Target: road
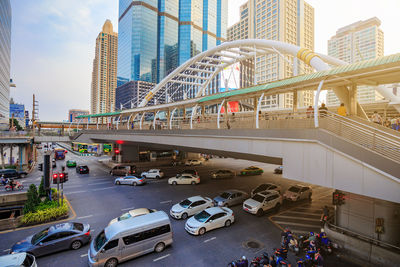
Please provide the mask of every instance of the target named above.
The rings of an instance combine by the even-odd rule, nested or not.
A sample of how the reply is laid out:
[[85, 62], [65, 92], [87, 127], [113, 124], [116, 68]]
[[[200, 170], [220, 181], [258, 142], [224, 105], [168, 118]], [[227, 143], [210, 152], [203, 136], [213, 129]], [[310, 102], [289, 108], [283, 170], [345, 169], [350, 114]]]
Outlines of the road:
[[[131, 209], [145, 207], [164, 211], [168, 213], [172, 205], [188, 197], [196, 195], [215, 197], [220, 191], [228, 189], [239, 189], [249, 192], [261, 183], [266, 182], [273, 182], [281, 185], [283, 190], [298, 182], [288, 180], [272, 173], [276, 166], [272, 165], [232, 159], [213, 159], [196, 168], [201, 178], [201, 184], [195, 186], [191, 185], [171, 186], [167, 184], [167, 179], [155, 180], [148, 179], [148, 184], [143, 186], [118, 186], [113, 184], [115, 177], [110, 176], [107, 168], [98, 162], [98, 158], [92, 157], [80, 157], [68, 152], [67, 159], [77, 160], [78, 164], [87, 164], [91, 170], [89, 175], [77, 175], [74, 169], [69, 169], [69, 180], [64, 187], [65, 193], [77, 216], [69, 220], [90, 223], [93, 237], [106, 226], [110, 220]], [[294, 229], [307, 230], [311, 222], [306, 220], [299, 222], [299, 217], [304, 217], [300, 212], [305, 211], [316, 222], [317, 217], [320, 213], [321, 208], [326, 202], [325, 196], [329, 194], [326, 188], [315, 187], [313, 194], [314, 199], [312, 203], [299, 203], [282, 208], [279, 214], [266, 214], [260, 218], [243, 211], [241, 206], [233, 207], [236, 222], [229, 228], [223, 228], [208, 232], [203, 236], [192, 236], [187, 233], [184, 228], [185, 221], [171, 219], [175, 243], [160, 254], [152, 253], [124, 263], [119, 266], [226, 266], [227, 263], [244, 255], [250, 259], [267, 250], [270, 254], [272, 249], [279, 246], [281, 229], [278, 227], [288, 225]], [[38, 258], [38, 266], [87, 266], [87, 253], [88, 245], [76, 251], [66, 251]], [[264, 169], [264, 174], [257, 176], [238, 176], [232, 179], [220, 180], [211, 180], [210, 175], [211, 171], [222, 168], [228, 168], [236, 171], [251, 165], [256, 165]], [[42, 225], [0, 234], [0, 253], [7, 253], [9, 248], [16, 242], [31, 234], [38, 232], [46, 226]], [[22, 181], [26, 186], [31, 183], [39, 184], [41, 173], [36, 171]], [[161, 167], [169, 178], [186, 167]], [[353, 266], [339, 262], [337, 258], [329, 258], [325, 266]], [[245, 245], [252, 240], [255, 248], [250, 248]], [[295, 258], [290, 254], [289, 260], [295, 264]], [[57, 161], [59, 170], [62, 161]], [[313, 225], [312, 230], [320, 228]]]

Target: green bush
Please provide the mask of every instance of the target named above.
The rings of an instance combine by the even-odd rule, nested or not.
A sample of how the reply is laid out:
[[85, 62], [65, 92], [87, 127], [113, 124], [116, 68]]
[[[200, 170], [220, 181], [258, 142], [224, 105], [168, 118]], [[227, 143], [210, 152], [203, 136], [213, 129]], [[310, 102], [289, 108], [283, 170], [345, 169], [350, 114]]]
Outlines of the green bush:
[[23, 211], [24, 211], [24, 214], [31, 212], [35, 212], [36, 208], [40, 203], [40, 199], [38, 193], [36, 185], [32, 184], [31, 184], [27, 192], [27, 200], [25, 203]]
[[40, 185], [39, 186], [39, 197], [44, 197], [46, 196], [46, 192], [44, 188], [44, 177], [42, 176]]
[[38, 206], [36, 212], [32, 212], [25, 214], [21, 220], [22, 225], [29, 225], [43, 223], [58, 219], [59, 218], [68, 214], [68, 206], [66, 202], [67, 201], [64, 201], [62, 206], [58, 207], [57, 202], [53, 201], [45, 201]]

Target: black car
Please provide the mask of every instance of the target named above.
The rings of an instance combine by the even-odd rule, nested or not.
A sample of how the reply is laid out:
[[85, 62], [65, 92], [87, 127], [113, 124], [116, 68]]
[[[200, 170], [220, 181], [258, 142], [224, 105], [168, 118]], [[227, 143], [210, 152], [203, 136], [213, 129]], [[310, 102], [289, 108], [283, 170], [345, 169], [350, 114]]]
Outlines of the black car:
[[75, 250], [80, 248], [91, 240], [90, 225], [86, 224], [71, 222], [65, 223], [54, 225], [26, 238], [21, 241], [16, 243], [11, 249], [11, 253], [27, 252], [35, 256], [35, 257], [57, 252], [62, 250], [71, 249]]
[[14, 169], [0, 169], [0, 177], [3, 176], [5, 177], [3, 178], [15, 178], [13, 179], [20, 178], [25, 178], [23, 177], [27, 176], [27, 172], [22, 171], [18, 171]]
[[78, 165], [76, 168], [76, 172], [80, 174], [87, 174], [89, 173], [89, 169], [87, 165]]

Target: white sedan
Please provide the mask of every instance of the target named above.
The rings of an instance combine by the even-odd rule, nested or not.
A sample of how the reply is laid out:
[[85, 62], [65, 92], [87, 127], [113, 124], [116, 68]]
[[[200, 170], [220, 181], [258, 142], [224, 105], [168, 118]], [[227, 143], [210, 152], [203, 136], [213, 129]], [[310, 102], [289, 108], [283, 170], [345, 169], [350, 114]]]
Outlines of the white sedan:
[[203, 210], [186, 221], [185, 227], [186, 231], [191, 234], [196, 235], [202, 235], [206, 232], [218, 228], [225, 227], [229, 227], [234, 221], [234, 217], [233, 212], [231, 209], [223, 207], [214, 207]]
[[213, 206], [212, 200], [211, 199], [207, 197], [198, 196], [194, 196], [189, 198], [188, 198], [172, 206], [170, 213], [171, 216], [176, 219], [185, 219], [205, 209]]
[[118, 217], [111, 220], [108, 225], [110, 225], [116, 222], [139, 216], [143, 215], [157, 211], [158, 210], [153, 209], [141, 208], [137, 208], [139, 209], [130, 210], [126, 213], [125, 213]]
[[168, 179], [168, 183], [171, 185], [184, 184], [190, 184], [195, 185], [200, 183], [200, 177], [196, 175], [188, 174], [183, 174], [178, 176], [172, 177]]
[[146, 179], [142, 177], [136, 176], [124, 176], [126, 177], [122, 177], [116, 178], [114, 183], [117, 185], [124, 185], [124, 184], [136, 186], [137, 185], [142, 185], [146, 183]]
[[202, 161], [197, 159], [188, 159], [190, 160], [186, 160], [185, 165], [188, 166], [202, 165]]
[[159, 179], [164, 177], [164, 173], [159, 169], [150, 169], [150, 170], [146, 172], [142, 172], [141, 175], [142, 177], [147, 178], [152, 178]]

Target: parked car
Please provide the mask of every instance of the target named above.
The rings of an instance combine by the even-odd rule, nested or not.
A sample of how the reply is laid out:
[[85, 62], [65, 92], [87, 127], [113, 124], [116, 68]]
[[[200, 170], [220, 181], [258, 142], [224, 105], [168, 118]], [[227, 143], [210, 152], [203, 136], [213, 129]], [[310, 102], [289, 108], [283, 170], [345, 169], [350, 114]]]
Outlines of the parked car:
[[29, 236], [25, 239], [14, 244], [11, 249], [11, 253], [22, 252], [27, 252], [37, 257], [68, 249], [77, 250], [90, 241], [91, 237], [89, 224], [85, 224], [74, 222], [68, 222], [66, 223], [56, 224], [41, 231], [33, 235]]
[[119, 175], [117, 176], [129, 175], [134, 174], [136, 171], [136, 166], [130, 165], [116, 165], [118, 166], [114, 166], [110, 171], [110, 175]]
[[242, 175], [260, 175], [264, 172], [263, 169], [260, 168], [255, 166], [251, 166], [247, 168], [241, 170], [240, 173]]
[[187, 219], [188, 217], [193, 215], [205, 209], [213, 206], [212, 200], [211, 199], [207, 197], [198, 196], [194, 196], [189, 198], [188, 198], [172, 206], [170, 213], [171, 216], [176, 219]]
[[117, 185], [123, 185], [125, 184], [134, 186], [138, 185], [142, 185], [146, 183], [146, 179], [142, 177], [131, 175], [133, 176], [127, 176], [116, 178], [114, 182]]
[[283, 166], [280, 166], [276, 168], [275, 167], [274, 172], [276, 174], [282, 174], [283, 170]]
[[249, 196], [246, 192], [238, 190], [227, 190], [223, 192], [213, 199], [214, 205], [215, 206], [222, 206], [227, 207], [242, 204]]
[[3, 178], [12, 178], [16, 179], [19, 178], [23, 178], [27, 176], [27, 172], [23, 171], [18, 171], [14, 169], [0, 169], [0, 177], [3, 176], [5, 177]]
[[195, 185], [200, 183], [200, 177], [196, 175], [186, 174], [182, 174], [184, 175], [178, 175], [174, 177], [169, 178], [168, 180], [168, 184], [172, 185], [183, 184], [190, 184]]
[[234, 221], [234, 215], [232, 210], [228, 208], [224, 207], [212, 207], [204, 210], [199, 213], [188, 219], [185, 225], [185, 230], [189, 233], [195, 235], [202, 235], [206, 232], [218, 228], [225, 227], [229, 227]]
[[252, 198], [247, 199], [243, 204], [243, 209], [248, 212], [260, 216], [264, 214], [264, 212], [269, 210], [274, 209], [277, 211], [279, 210], [281, 205], [282, 205], [282, 198], [279, 193], [279, 192], [271, 190], [270, 190], [255, 194]]
[[178, 175], [189, 174], [196, 176], [198, 176], [198, 172], [194, 169], [186, 169], [182, 171], [178, 174], [177, 173], [177, 177]]
[[213, 172], [211, 177], [214, 179], [232, 178], [236, 175], [235, 174], [234, 172], [230, 170], [222, 169], [223, 170], [218, 170], [214, 172]]
[[0, 257], [0, 266], [11, 267], [37, 267], [36, 260], [34, 256], [28, 253], [23, 252], [21, 253], [17, 253], [1, 256]]
[[251, 191], [251, 196], [253, 196], [258, 193], [268, 190], [274, 190], [279, 192], [280, 194], [281, 192], [281, 187], [278, 185], [277, 185], [270, 183], [264, 183], [266, 184], [261, 184], [257, 187]]
[[158, 210], [153, 209], [141, 208], [137, 208], [139, 209], [130, 210], [127, 212], [118, 217], [111, 220], [108, 225], [110, 225], [116, 222], [122, 221], [127, 219], [143, 215], [151, 213], [156, 211]]
[[80, 174], [89, 174], [89, 169], [87, 165], [78, 165], [76, 168], [76, 172]]
[[159, 169], [150, 169], [150, 170], [146, 172], [142, 172], [141, 175], [142, 177], [147, 178], [152, 178], [159, 179], [164, 177], [164, 172], [163, 172]]
[[185, 161], [185, 165], [187, 166], [191, 166], [202, 165], [202, 161], [198, 159], [189, 159]]
[[284, 200], [297, 201], [305, 199], [307, 199], [311, 200], [312, 194], [312, 188], [308, 186], [299, 185], [295, 185], [293, 186], [292, 186], [284, 193], [283, 198]]
[[76, 161], [72, 160], [68, 160], [66, 163], [66, 165], [68, 168], [72, 168], [77, 166], [77, 165]]

